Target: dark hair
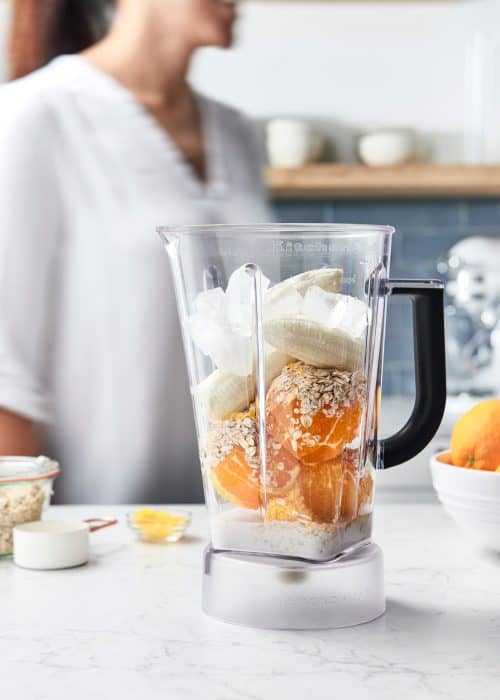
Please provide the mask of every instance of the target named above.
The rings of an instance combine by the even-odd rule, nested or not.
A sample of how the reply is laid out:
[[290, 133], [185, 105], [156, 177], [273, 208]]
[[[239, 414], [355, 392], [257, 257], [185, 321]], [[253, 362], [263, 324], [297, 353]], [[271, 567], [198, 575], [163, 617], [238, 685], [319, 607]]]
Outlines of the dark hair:
[[63, 54], [77, 53], [87, 48], [105, 35], [109, 26], [110, 13], [114, 4], [113, 0], [14, 0], [10, 34], [9, 51], [10, 75], [11, 79], [19, 78], [44, 65], [57, 56]]

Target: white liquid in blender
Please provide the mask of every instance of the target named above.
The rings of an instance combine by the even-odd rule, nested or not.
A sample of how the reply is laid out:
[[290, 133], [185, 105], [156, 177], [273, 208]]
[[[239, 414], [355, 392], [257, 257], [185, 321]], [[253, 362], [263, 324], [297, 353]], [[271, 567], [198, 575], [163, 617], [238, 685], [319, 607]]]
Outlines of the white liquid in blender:
[[216, 549], [264, 553], [301, 558], [317, 561], [326, 561], [334, 558], [351, 547], [369, 539], [371, 534], [372, 520], [371, 513], [359, 516], [352, 522], [336, 526], [313, 526], [295, 521], [282, 521], [264, 522], [257, 511], [237, 508], [211, 517], [213, 545]]

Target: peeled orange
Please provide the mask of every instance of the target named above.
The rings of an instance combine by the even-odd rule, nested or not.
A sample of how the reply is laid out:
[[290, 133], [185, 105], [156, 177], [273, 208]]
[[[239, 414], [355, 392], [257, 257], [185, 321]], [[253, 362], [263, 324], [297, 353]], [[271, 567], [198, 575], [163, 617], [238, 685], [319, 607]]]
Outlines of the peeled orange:
[[313, 467], [303, 465], [300, 476], [300, 483], [301, 493], [305, 504], [312, 514], [313, 520], [325, 523], [332, 523], [338, 521], [341, 504], [343, 477], [342, 461], [329, 461]]
[[454, 428], [451, 441], [451, 450], [452, 462], [455, 466], [494, 471], [500, 466], [500, 400], [489, 400], [477, 404], [460, 418]]
[[344, 447], [358, 435], [364, 403], [365, 385], [364, 379], [356, 374], [330, 369], [320, 369], [299, 363], [294, 363], [284, 368], [281, 373], [273, 382], [268, 392], [266, 404], [266, 416], [269, 439], [279, 442], [304, 465], [316, 465], [327, 461], [339, 459]]
[[[214, 487], [221, 498], [240, 507], [256, 510], [261, 506], [264, 492], [260, 469], [249, 465], [245, 451], [240, 447], [235, 447], [217, 466], [210, 471], [210, 478]], [[276, 445], [276, 449], [268, 448], [268, 455], [266, 479], [266, 489], [268, 498], [286, 495], [292, 488], [298, 477], [300, 469], [300, 465], [294, 456], [290, 454], [282, 447]]]
[[305, 504], [312, 514], [312, 519], [317, 522], [328, 523], [348, 523], [355, 519], [366, 506], [370, 503], [373, 490], [373, 478], [369, 472], [358, 478], [356, 470], [345, 468], [341, 461], [331, 461], [312, 467], [303, 466], [299, 481], [301, 488], [301, 493]]
[[210, 478], [215, 489], [221, 498], [241, 507], [254, 510], [260, 508], [261, 502], [259, 475], [259, 470], [254, 469], [248, 464], [244, 450], [240, 447], [236, 447], [214, 468], [210, 472]]

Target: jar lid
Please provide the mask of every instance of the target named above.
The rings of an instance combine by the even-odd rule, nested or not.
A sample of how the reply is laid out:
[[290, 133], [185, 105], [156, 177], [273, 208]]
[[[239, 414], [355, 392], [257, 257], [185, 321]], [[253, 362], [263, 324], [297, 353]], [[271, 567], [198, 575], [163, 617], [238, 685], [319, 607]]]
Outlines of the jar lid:
[[20, 482], [41, 480], [55, 477], [60, 473], [59, 463], [44, 456], [35, 457], [23, 456], [2, 456], [0, 459], [0, 485]]

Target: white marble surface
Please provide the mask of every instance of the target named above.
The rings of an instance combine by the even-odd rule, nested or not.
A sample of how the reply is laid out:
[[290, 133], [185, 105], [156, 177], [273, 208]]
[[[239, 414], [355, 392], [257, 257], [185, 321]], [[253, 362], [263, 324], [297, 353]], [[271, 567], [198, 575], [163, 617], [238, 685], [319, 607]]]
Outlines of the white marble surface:
[[500, 694], [500, 562], [481, 559], [462, 546], [459, 534], [439, 505], [381, 505], [376, 512], [376, 539], [385, 551], [388, 607], [385, 617], [358, 628], [316, 632], [270, 632], [234, 627], [208, 619], [200, 611], [201, 554], [207, 532], [204, 509], [196, 506], [189, 541], [165, 547], [135, 543], [123, 522], [124, 508], [53, 508], [50, 517], [88, 517], [107, 514], [120, 516], [120, 526], [94, 534], [92, 563], [79, 569], [55, 572], [37, 572], [17, 569], [10, 560], [0, 561], [0, 697], [10, 700], [102, 700], [211, 699], [215, 700], [277, 698], [281, 700], [337, 698], [399, 700], [434, 698], [456, 700], [491, 700]]

